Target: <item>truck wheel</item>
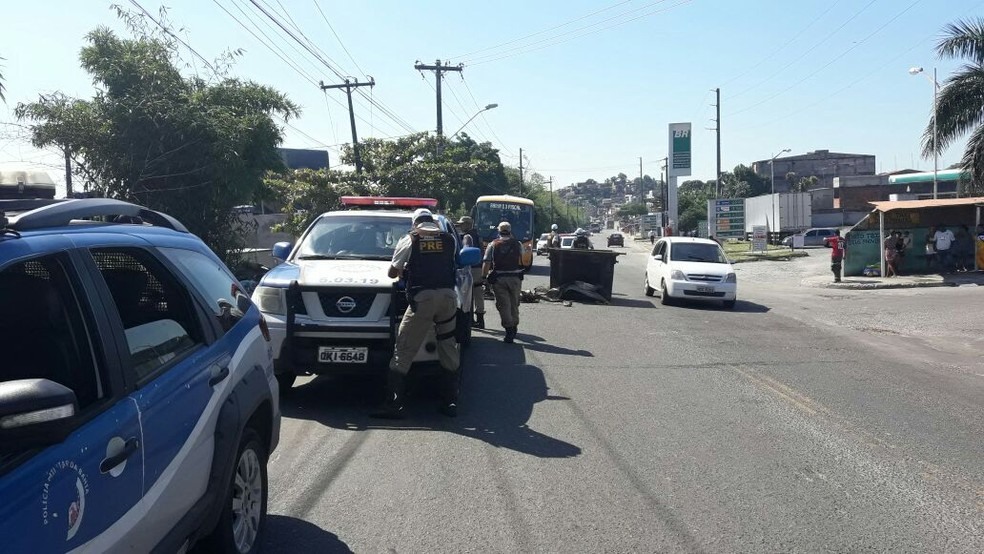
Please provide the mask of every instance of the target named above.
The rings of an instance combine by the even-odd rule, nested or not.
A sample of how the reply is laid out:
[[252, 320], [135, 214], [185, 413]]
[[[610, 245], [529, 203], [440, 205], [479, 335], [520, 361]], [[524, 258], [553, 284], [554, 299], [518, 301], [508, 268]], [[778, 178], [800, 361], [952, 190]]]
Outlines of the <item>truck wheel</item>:
[[217, 550], [224, 553], [245, 554], [253, 554], [259, 551], [267, 512], [267, 454], [259, 435], [251, 428], [245, 428], [241, 439], [227, 495], [223, 502], [219, 521], [212, 537]]

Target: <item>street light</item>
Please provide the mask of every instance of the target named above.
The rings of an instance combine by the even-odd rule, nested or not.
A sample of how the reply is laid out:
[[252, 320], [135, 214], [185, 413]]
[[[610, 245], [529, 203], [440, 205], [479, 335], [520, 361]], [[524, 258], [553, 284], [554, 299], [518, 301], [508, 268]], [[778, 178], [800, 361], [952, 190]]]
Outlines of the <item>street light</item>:
[[[937, 95], [939, 87], [937, 79], [937, 70], [934, 66], [932, 81], [934, 93], [933, 102], [933, 145], [934, 161], [933, 184], [933, 200], [937, 199], [938, 195], [938, 142], [937, 119]], [[924, 72], [923, 67], [913, 67], [908, 70], [910, 75], [917, 75]]]
[[771, 196], [772, 208], [771, 212], [772, 221], [770, 225], [770, 235], [771, 235], [773, 231], [771, 227], [776, 224], [775, 203], [774, 162], [778, 157], [785, 153], [791, 152], [791, 149], [787, 148], [782, 150], [771, 158], [769, 162], [770, 167], [771, 185], [772, 192]]
[[498, 103], [492, 103], [487, 105], [476, 113], [463, 124], [451, 137], [452, 139], [459, 133], [463, 130], [465, 126], [466, 126], [479, 115], [484, 112], [498, 107]]

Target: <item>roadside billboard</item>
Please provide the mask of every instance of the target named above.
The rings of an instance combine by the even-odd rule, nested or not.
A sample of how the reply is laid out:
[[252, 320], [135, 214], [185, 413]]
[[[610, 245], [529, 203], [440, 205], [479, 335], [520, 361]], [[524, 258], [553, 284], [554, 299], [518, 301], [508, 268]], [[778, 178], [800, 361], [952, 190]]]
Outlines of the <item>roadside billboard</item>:
[[673, 123], [669, 125], [669, 162], [668, 177], [690, 176], [692, 172], [691, 131], [692, 124], [688, 123]]

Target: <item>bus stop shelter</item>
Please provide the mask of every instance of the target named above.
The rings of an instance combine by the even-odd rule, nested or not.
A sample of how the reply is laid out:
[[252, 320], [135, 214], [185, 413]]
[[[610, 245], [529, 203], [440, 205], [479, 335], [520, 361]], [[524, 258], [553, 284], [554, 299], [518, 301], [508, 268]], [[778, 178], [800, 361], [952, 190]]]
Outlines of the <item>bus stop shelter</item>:
[[984, 197], [945, 199], [871, 202], [875, 209], [860, 222], [848, 231], [844, 265], [844, 276], [863, 276], [865, 268], [877, 265], [882, 277], [886, 272], [886, 263], [883, 248], [883, 241], [890, 231], [909, 231], [912, 238], [911, 253], [905, 257], [901, 270], [907, 273], [927, 273], [924, 252], [924, 246], [930, 229], [941, 224], [954, 231], [962, 225], [966, 225], [974, 242], [975, 252], [975, 269], [981, 269], [982, 241], [977, 230], [981, 223], [981, 210], [984, 205]]

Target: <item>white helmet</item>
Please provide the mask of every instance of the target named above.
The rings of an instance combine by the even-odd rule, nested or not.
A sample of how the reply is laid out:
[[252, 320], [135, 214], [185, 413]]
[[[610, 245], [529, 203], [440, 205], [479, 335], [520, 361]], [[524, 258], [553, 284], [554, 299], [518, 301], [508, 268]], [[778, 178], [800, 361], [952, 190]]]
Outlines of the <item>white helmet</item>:
[[551, 230], [553, 231], [557, 231], [558, 229], [558, 225], [556, 224], [552, 224], [551, 226]]
[[579, 228], [575, 231], [575, 235], [580, 236], [585, 236], [588, 234], [587, 233], [583, 228]]

